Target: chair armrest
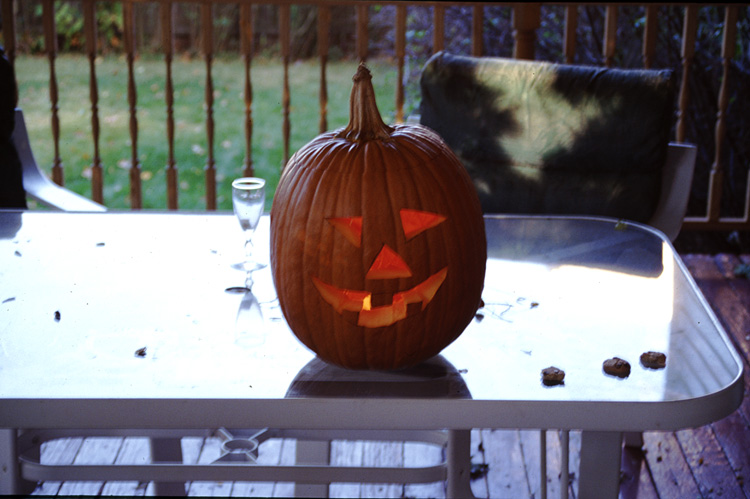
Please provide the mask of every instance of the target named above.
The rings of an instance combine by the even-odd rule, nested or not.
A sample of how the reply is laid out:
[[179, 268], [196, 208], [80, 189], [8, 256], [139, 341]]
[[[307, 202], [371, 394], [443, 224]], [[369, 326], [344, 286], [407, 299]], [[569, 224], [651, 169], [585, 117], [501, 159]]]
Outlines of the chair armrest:
[[52, 208], [65, 211], [107, 211], [104, 206], [54, 183], [39, 169], [32, 152], [22, 110], [18, 108], [15, 111], [15, 125], [11, 139], [16, 149], [22, 165], [23, 186], [28, 196]]
[[687, 203], [689, 198], [697, 152], [696, 146], [690, 144], [670, 143], [668, 147], [667, 158], [663, 170], [661, 195], [656, 209], [649, 222], [650, 225], [660, 230], [673, 241], [679, 233], [687, 208]]

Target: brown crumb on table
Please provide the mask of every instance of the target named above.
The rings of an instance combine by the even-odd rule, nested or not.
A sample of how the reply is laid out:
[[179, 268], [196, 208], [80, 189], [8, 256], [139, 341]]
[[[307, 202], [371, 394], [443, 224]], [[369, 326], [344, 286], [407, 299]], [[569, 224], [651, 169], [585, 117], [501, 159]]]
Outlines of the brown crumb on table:
[[135, 356], [137, 357], [141, 357], [141, 358], [146, 356], [146, 348], [145, 346], [141, 348], [140, 348], [135, 351]]
[[666, 363], [666, 354], [659, 352], [649, 351], [644, 353], [640, 357], [640, 361], [643, 366], [647, 368], [654, 369], [661, 369], [665, 367]]
[[631, 369], [630, 363], [618, 357], [614, 357], [604, 361], [603, 366], [604, 373], [621, 378], [626, 378], [630, 375]]
[[542, 370], [542, 381], [545, 386], [552, 386], [564, 384], [565, 373], [563, 370], [553, 366], [551, 366]]

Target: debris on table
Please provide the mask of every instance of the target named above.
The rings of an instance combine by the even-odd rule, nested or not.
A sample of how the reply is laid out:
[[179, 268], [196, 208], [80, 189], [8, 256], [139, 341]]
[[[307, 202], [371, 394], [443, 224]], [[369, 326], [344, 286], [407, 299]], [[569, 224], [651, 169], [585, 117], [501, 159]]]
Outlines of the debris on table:
[[137, 357], [142, 358], [146, 356], [146, 353], [147, 347], [143, 347], [136, 350], [134, 355]]
[[640, 357], [640, 361], [643, 366], [647, 368], [654, 369], [661, 369], [665, 367], [666, 363], [666, 354], [659, 352], [649, 351], [644, 353]]
[[3, 300], [2, 302], [3, 304], [8, 303], [14, 301], [15, 301], [16, 298], [14, 297], [10, 297], [8, 298]]
[[58, 322], [61, 320], [61, 314], [59, 310], [54, 312], [54, 319], [57, 323]]
[[564, 384], [565, 373], [563, 370], [553, 366], [551, 366], [542, 370], [542, 381], [545, 386], [554, 386]]
[[631, 365], [625, 360], [618, 357], [614, 357], [604, 361], [603, 366], [604, 373], [621, 378], [626, 378], [630, 375], [631, 369]]

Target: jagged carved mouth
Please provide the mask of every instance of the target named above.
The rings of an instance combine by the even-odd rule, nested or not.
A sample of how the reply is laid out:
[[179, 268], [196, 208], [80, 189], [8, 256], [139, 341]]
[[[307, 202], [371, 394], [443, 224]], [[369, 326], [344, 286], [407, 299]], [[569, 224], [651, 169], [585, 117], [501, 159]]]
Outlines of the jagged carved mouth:
[[341, 314], [345, 311], [358, 312], [357, 326], [373, 328], [382, 327], [391, 325], [407, 317], [407, 305], [421, 302], [421, 311], [430, 303], [447, 276], [448, 268], [445, 267], [410, 289], [394, 294], [391, 304], [372, 307], [372, 292], [352, 290], [339, 288], [312, 276], [312, 281], [323, 299], [332, 306], [337, 313]]

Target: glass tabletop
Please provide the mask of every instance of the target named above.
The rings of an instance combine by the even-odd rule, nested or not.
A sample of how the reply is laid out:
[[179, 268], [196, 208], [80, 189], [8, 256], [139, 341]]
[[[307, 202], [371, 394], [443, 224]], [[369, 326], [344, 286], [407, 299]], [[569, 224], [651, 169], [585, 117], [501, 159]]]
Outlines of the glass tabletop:
[[[270, 268], [256, 272], [252, 296], [235, 289], [244, 283], [244, 273], [231, 266], [242, 258], [242, 232], [233, 216], [226, 214], [183, 214], [139, 213], [71, 214], [40, 212], [0, 212], [0, 398], [5, 399], [198, 399], [271, 400], [319, 398], [429, 399], [498, 401], [661, 402], [692, 400], [741, 386], [742, 367], [723, 330], [671, 246], [660, 233], [640, 225], [605, 219], [553, 217], [487, 216], [488, 260], [482, 307], [464, 333], [439, 356], [416, 368], [392, 372], [349, 371], [324, 363], [297, 341], [286, 325], [276, 300]], [[631, 375], [623, 379], [603, 373], [602, 362], [616, 356], [631, 363]], [[269, 217], [264, 216], [258, 229], [257, 258], [268, 261]], [[548, 387], [541, 382], [541, 370], [551, 365], [566, 371], [564, 384]], [[648, 369], [638, 359], [646, 351], [665, 352], [667, 361], [664, 369]], [[254, 306], [262, 317], [247, 317]]]

